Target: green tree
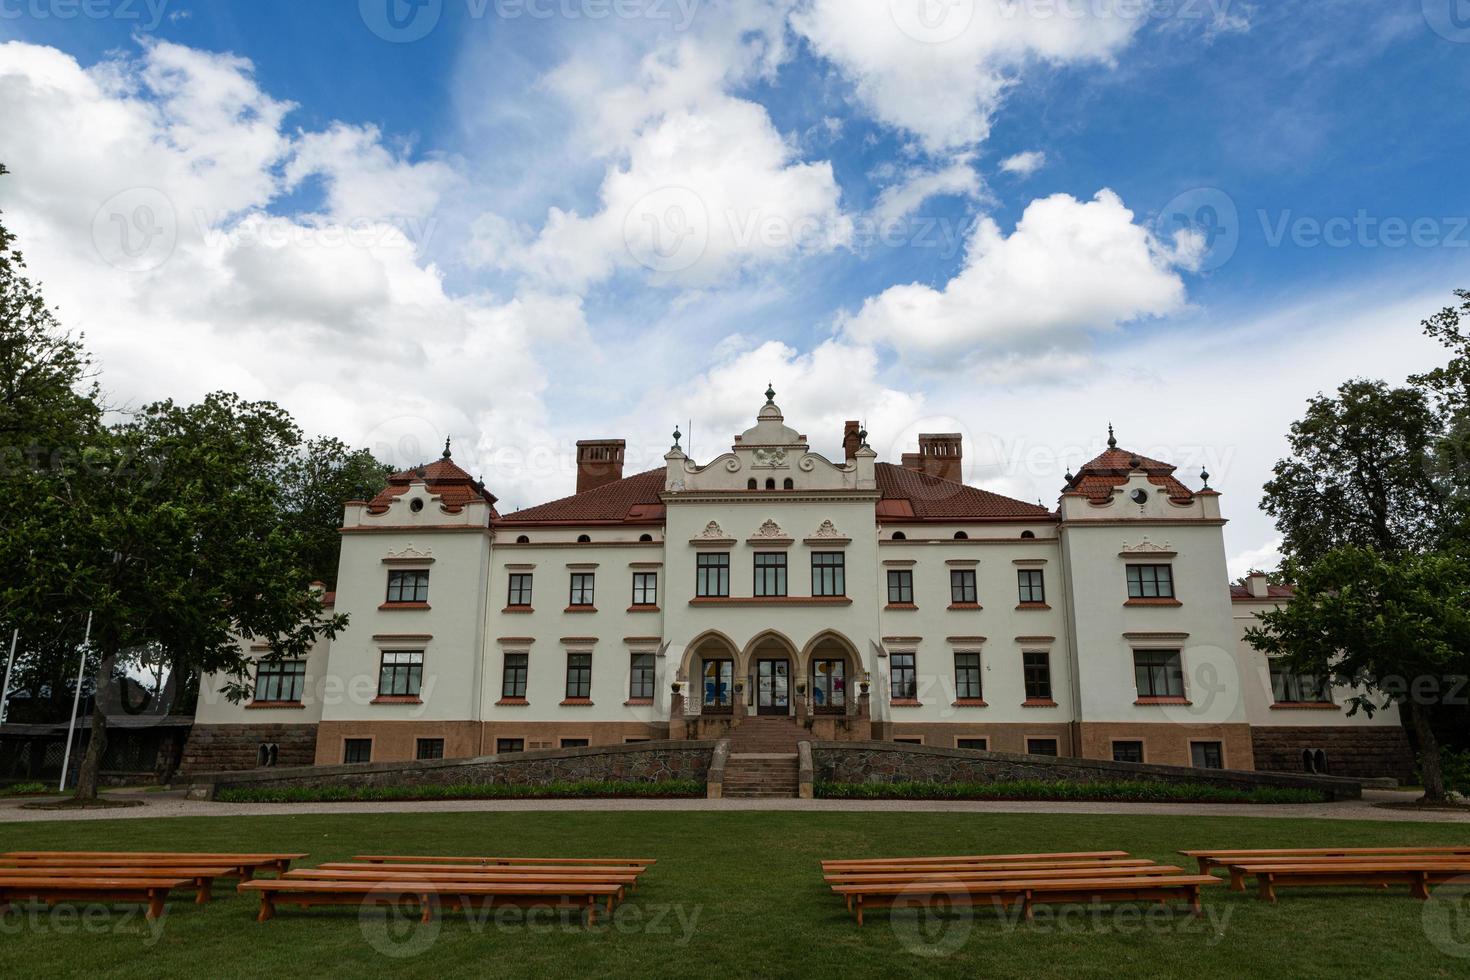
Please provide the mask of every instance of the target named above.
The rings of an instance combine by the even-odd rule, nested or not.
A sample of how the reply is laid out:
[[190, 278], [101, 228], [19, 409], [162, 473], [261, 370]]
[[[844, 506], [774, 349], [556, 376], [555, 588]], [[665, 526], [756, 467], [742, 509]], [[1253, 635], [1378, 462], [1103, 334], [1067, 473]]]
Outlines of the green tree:
[[313, 578], [335, 588], [340, 550], [340, 530], [345, 500], [371, 500], [385, 485], [392, 468], [376, 460], [368, 450], [353, 450], [334, 436], [309, 440], [292, 455], [281, 477], [284, 493], [284, 522], [300, 535], [302, 550], [301, 561]]
[[1247, 631], [1248, 641], [1257, 649], [1280, 660], [1292, 671], [1330, 677], [1334, 685], [1361, 690], [1350, 702], [1352, 711], [1372, 712], [1390, 704], [1397, 705], [1416, 735], [1426, 800], [1445, 799], [1440, 747], [1432, 725], [1433, 715], [1449, 701], [1463, 697], [1465, 678], [1470, 675], [1470, 561], [1463, 556], [1440, 553], [1384, 555], [1371, 548], [1345, 544], [1302, 568], [1292, 602], [1260, 615], [1260, 625]]
[[1391, 388], [1379, 381], [1353, 380], [1341, 385], [1334, 398], [1322, 394], [1310, 400], [1305, 416], [1290, 427], [1291, 456], [1278, 462], [1264, 488], [1263, 509], [1274, 518], [1283, 536], [1282, 553], [1298, 564], [1310, 565], [1341, 545], [1369, 546], [1388, 556], [1435, 548], [1447, 528], [1446, 499], [1433, 475], [1439, 421], [1424, 392], [1412, 387]]
[[1470, 290], [1456, 290], [1460, 305], [1446, 307], [1423, 323], [1425, 333], [1442, 344], [1451, 353], [1448, 363], [1426, 373], [1412, 377], [1410, 382], [1425, 389], [1433, 400], [1439, 416], [1440, 429], [1431, 466], [1431, 475], [1446, 500], [1449, 517], [1447, 545], [1461, 550], [1470, 549], [1470, 331], [1465, 327], [1470, 320]]

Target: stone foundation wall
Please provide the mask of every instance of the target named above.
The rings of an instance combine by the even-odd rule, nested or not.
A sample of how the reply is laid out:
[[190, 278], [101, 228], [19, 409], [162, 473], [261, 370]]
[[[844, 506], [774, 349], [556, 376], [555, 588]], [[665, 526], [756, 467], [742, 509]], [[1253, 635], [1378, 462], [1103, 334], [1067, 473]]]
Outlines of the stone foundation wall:
[[1327, 774], [1364, 778], [1389, 777], [1408, 782], [1414, 778], [1414, 756], [1405, 731], [1399, 726], [1364, 727], [1301, 727], [1271, 726], [1251, 729], [1257, 769], [1284, 772], [1304, 772], [1303, 751], [1321, 749], [1327, 754]]
[[259, 746], [265, 743], [277, 746], [276, 765], [288, 767], [311, 765], [315, 758], [318, 727], [314, 724], [263, 723], [259, 724], [193, 725], [179, 764], [179, 772], [186, 773], [241, 770], [252, 770], [259, 767]]
[[875, 742], [821, 742], [812, 744], [814, 776], [819, 781], [846, 783], [924, 782], [940, 783], [957, 782], [988, 783], [1027, 780], [1092, 783], [1124, 780], [1169, 783], [1192, 783], [1243, 789], [1270, 787], [1317, 789], [1336, 799], [1358, 798], [1362, 793], [1360, 783], [1345, 779], [1248, 771], [1207, 769], [975, 751]]
[[191, 799], [209, 799], [221, 788], [255, 788], [353, 786], [413, 786], [498, 783], [520, 785], [541, 785], [592, 780], [609, 781], [661, 782], [672, 780], [706, 780], [715, 746], [714, 742], [664, 741], [638, 744], [510, 753], [466, 759], [413, 762], [388, 762], [287, 769], [258, 769], [248, 772], [195, 773], [188, 793]]

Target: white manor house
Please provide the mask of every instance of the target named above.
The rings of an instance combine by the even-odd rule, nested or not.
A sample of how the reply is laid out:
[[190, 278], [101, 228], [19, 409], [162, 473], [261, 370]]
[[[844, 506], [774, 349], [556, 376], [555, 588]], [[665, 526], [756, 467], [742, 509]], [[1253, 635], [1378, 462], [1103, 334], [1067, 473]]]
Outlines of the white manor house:
[[303, 660], [260, 665], [251, 700], [233, 705], [217, 694], [221, 679], [207, 678], [183, 766], [192, 770], [450, 758], [671, 738], [713, 738], [740, 727], [790, 726], [791, 738], [896, 740], [942, 747], [1190, 766], [1403, 776], [1412, 764], [1396, 712], [1348, 715], [1346, 693], [1277, 669], [1242, 640], [1256, 613], [1291, 597], [1258, 575], [1235, 587], [1228, 580], [1219, 493], [1182, 484], [1173, 466], [1120, 449], [1110, 434], [1107, 450], [1066, 478], [1055, 510], [963, 484], [959, 435], [926, 433], [898, 464], [878, 461], [857, 422], [846, 423], [841, 461], [813, 453], [768, 392], [756, 420], [722, 456], [697, 464], [674, 442], [662, 468], [624, 477], [622, 440], [579, 441], [576, 494], [502, 515], [493, 494], [448, 456], [394, 476], [372, 501], [346, 503], [337, 589], [326, 598], [351, 624]]

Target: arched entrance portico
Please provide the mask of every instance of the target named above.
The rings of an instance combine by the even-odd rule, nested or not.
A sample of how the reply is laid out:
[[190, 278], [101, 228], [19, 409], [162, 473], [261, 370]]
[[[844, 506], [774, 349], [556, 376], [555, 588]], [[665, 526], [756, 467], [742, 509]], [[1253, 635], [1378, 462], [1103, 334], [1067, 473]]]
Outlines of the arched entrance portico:
[[800, 668], [803, 685], [807, 690], [812, 713], [818, 715], [845, 715], [856, 711], [858, 686], [863, 676], [861, 661], [850, 641], [835, 631], [825, 631], [812, 638], [806, 645], [800, 656]]
[[738, 652], [733, 642], [721, 632], [711, 632], [702, 635], [688, 646], [683, 663], [683, 676], [689, 680], [689, 697], [701, 715], [731, 715], [734, 703], [736, 680], [739, 675]]
[[744, 660], [751, 687], [750, 704], [755, 714], [766, 716], [788, 716], [794, 714], [794, 680], [796, 665], [796, 651], [793, 644], [778, 632], [769, 632], [758, 635], [747, 646]]

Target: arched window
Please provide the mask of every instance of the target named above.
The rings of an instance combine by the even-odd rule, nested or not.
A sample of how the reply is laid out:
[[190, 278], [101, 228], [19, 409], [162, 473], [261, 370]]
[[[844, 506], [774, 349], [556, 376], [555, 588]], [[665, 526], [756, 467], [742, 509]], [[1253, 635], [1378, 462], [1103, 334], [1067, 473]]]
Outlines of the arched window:
[[774, 478], [768, 478], [765, 482], [765, 490], [774, 490], [776, 486]]
[[964, 531], [956, 531], [953, 537], [956, 540], [968, 540], [968, 534]]
[[640, 534], [639, 541], [642, 542], [652, 542], [653, 540], [652, 536], [648, 533]]
[[903, 531], [893, 532], [892, 540], [906, 540], [906, 535]]
[[582, 534], [577, 537], [577, 543], [590, 543], [591, 540], [589, 535]]
[[1020, 536], [1023, 539], [1035, 539], [1035, 533], [1030, 530], [1024, 530]]
[[516, 543], [521, 544], [529, 544], [530, 540], [528, 536], [524, 535], [519, 535], [516, 540]]
[[784, 490], [794, 490], [794, 480], [791, 478], [785, 478], [783, 485]]
[[750, 478], [747, 483], [747, 490], [758, 490], [758, 485], [757, 480], [754, 478]]
[[270, 743], [268, 747], [268, 758], [267, 765], [273, 767], [277, 765], [278, 757], [278, 745], [275, 743]]

